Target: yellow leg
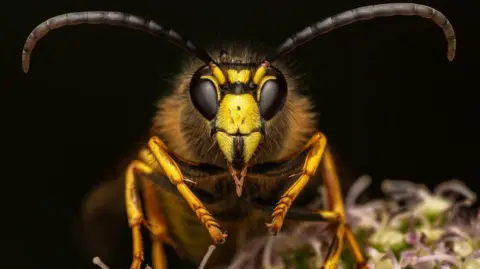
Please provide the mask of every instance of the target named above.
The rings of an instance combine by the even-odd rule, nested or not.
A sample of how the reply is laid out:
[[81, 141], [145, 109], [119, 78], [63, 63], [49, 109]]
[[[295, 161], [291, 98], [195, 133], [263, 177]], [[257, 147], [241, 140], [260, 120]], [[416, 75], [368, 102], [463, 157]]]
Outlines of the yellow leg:
[[277, 234], [280, 230], [287, 212], [294, 200], [299, 194], [320, 166], [322, 173], [324, 182], [327, 192], [330, 209], [317, 212], [321, 216], [331, 222], [336, 224], [337, 228], [333, 242], [329, 251], [326, 256], [323, 268], [328, 269], [336, 268], [339, 259], [343, 248], [343, 242], [345, 238], [355, 257], [357, 264], [361, 268], [365, 268], [365, 262], [358, 245], [349, 228], [346, 226], [342, 195], [338, 177], [331, 153], [326, 146], [327, 142], [326, 137], [318, 131], [307, 144], [303, 150], [310, 149], [305, 161], [302, 174], [282, 196], [280, 200], [277, 204], [272, 215], [273, 219], [267, 226], [272, 234]]
[[[126, 172], [125, 195], [128, 221], [132, 231], [133, 245], [133, 258], [131, 269], [139, 269], [144, 259], [143, 246], [141, 231], [142, 225], [146, 226], [151, 232], [153, 241], [153, 258], [155, 265], [155, 269], [161, 269], [166, 268], [166, 263], [162, 246], [162, 242], [175, 246], [174, 242], [167, 236], [167, 232], [164, 220], [158, 202], [154, 193], [154, 189], [152, 183], [147, 180], [143, 180], [144, 192], [144, 197], [146, 204], [146, 210], [149, 215], [152, 225], [147, 224], [143, 215], [141, 202], [138, 193], [136, 178], [137, 173], [147, 176], [155, 172], [150, 166], [140, 161], [134, 160], [130, 164]], [[175, 185], [180, 193], [184, 198], [200, 220], [205, 226], [209, 232], [215, 244], [223, 243], [227, 235], [220, 231], [219, 225], [201, 202], [186, 185], [182, 174], [178, 166], [168, 153], [167, 149], [163, 142], [157, 137], [152, 137], [149, 141], [148, 146], [161, 168], [164, 175], [168, 177], [171, 183]]]
[[145, 202], [145, 209], [148, 221], [148, 227], [150, 231], [152, 242], [152, 253], [153, 269], [167, 269], [166, 257], [163, 248], [163, 243], [168, 244], [176, 249], [176, 245], [172, 239], [168, 236], [168, 232], [162, 209], [159, 201], [159, 197], [157, 196], [156, 187], [152, 182], [145, 178], [142, 180], [143, 194], [143, 199]]
[[323, 156], [326, 145], [326, 139], [324, 135], [317, 132], [307, 144], [304, 150], [311, 148], [306, 158], [302, 174], [282, 196], [280, 200], [277, 204], [272, 215], [273, 219], [271, 223], [267, 224], [267, 226], [272, 234], [277, 234], [280, 230], [283, 224], [284, 219], [289, 208], [295, 199], [303, 189], [310, 179], [315, 173]]
[[325, 269], [335, 268], [340, 257], [343, 247], [343, 242], [345, 239], [354, 257], [357, 267], [363, 269], [367, 268], [366, 263], [359, 245], [354, 236], [346, 221], [340, 182], [333, 156], [329, 149], [326, 147], [324, 154], [323, 160], [320, 168], [322, 175], [324, 186], [326, 190], [329, 207], [329, 209], [336, 213], [340, 216], [340, 220], [336, 236], [338, 243], [333, 250], [331, 254], [325, 262], [324, 267]]
[[348, 225], [346, 225], [345, 228], [345, 238], [348, 245], [356, 263], [356, 268], [359, 269], [367, 269], [367, 267], [365, 259], [363, 255], [360, 247], [353, 233]]
[[220, 244], [224, 242], [227, 236], [226, 234], [221, 232], [219, 228], [219, 225], [213, 217], [207, 210], [203, 204], [195, 195], [185, 183], [183, 175], [178, 166], [168, 153], [166, 145], [157, 137], [152, 137], [148, 144], [149, 148], [162, 168], [163, 172], [175, 186], [194, 212], [207, 229], [215, 244]]
[[125, 198], [127, 214], [129, 225], [132, 231], [133, 249], [133, 260], [131, 265], [131, 269], [139, 269], [144, 259], [143, 246], [141, 231], [141, 227], [145, 220], [142, 210], [141, 201], [139, 196], [135, 177], [135, 173], [138, 171], [147, 174], [151, 173], [152, 169], [140, 161], [133, 161], [128, 167], [126, 172], [125, 193]]

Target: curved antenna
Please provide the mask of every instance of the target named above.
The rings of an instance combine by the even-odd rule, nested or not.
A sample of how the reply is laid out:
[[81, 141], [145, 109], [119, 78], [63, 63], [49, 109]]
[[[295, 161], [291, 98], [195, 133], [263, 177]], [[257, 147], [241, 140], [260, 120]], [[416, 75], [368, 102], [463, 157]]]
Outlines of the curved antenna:
[[68, 13], [53, 17], [41, 23], [32, 31], [25, 42], [22, 54], [22, 67], [24, 72], [27, 73], [30, 65], [30, 56], [37, 42], [49, 32], [54, 29], [69, 25], [90, 24], [100, 24], [120, 26], [128, 28], [140, 30], [156, 36], [160, 36], [180, 47], [192, 55], [198, 58], [210, 66], [213, 72], [217, 65], [209, 55], [203, 48], [195, 46], [192, 41], [183, 37], [172, 29], [164, 27], [151, 20], [147, 20], [136, 16], [119, 12], [105, 11], [88, 11], [84, 12], [78, 12]]
[[274, 52], [266, 57], [259, 69], [263, 66], [267, 66], [274, 61], [284, 56], [301, 45], [321, 35], [349, 24], [359, 21], [367, 20], [379, 17], [385, 17], [398, 15], [409, 16], [419, 16], [425, 18], [430, 19], [442, 29], [448, 42], [448, 58], [451, 62], [455, 56], [456, 44], [456, 40], [454, 30], [447, 18], [439, 11], [431, 7], [423, 5], [411, 3], [388, 3], [361, 7], [340, 13], [334, 16], [326, 18], [307, 27], [286, 39]]

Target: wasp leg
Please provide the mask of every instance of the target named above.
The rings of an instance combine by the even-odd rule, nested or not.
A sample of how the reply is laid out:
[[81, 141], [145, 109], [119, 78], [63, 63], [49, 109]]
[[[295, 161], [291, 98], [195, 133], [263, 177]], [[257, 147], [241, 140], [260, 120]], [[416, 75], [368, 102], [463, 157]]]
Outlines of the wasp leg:
[[133, 249], [133, 260], [131, 265], [131, 269], [139, 269], [144, 259], [143, 246], [141, 231], [141, 227], [145, 220], [142, 210], [141, 200], [140, 199], [135, 178], [135, 172], [141, 172], [147, 174], [151, 173], [152, 169], [145, 164], [139, 161], [132, 161], [128, 167], [126, 172], [125, 193], [125, 198], [128, 221], [130, 227], [132, 231]]
[[[328, 221], [337, 225], [340, 223], [340, 214], [336, 213], [333, 211], [324, 210], [320, 211], [300, 210], [296, 208], [291, 208], [286, 215], [286, 219], [296, 220], [311, 221]], [[345, 234], [345, 239], [351, 251], [356, 262], [357, 268], [366, 269], [366, 263], [364, 258], [360, 247], [351, 229], [348, 224], [344, 224]], [[336, 236], [330, 246], [329, 253], [331, 253], [335, 249], [335, 245], [337, 245], [338, 240], [337, 236]], [[326, 256], [332, 255], [331, 254], [327, 254]]]
[[310, 179], [315, 173], [323, 156], [326, 146], [326, 139], [324, 135], [319, 132], [317, 132], [306, 145], [304, 150], [310, 149], [304, 164], [302, 174], [282, 196], [276, 206], [272, 215], [273, 219], [271, 223], [267, 224], [267, 226], [272, 234], [277, 234], [280, 230], [283, 224], [283, 222], [289, 208], [294, 200], [303, 189]]
[[327, 147], [324, 153], [324, 157], [321, 166], [321, 170], [324, 186], [326, 189], [328, 204], [331, 210], [339, 215], [339, 220], [340, 220], [336, 234], [336, 239], [338, 240], [338, 244], [333, 247], [331, 254], [325, 261], [324, 268], [328, 269], [332, 268], [336, 268], [336, 265], [340, 257], [343, 247], [343, 241], [345, 239], [354, 257], [357, 267], [358, 268], [367, 269], [366, 263], [359, 245], [346, 221], [342, 195], [338, 175], [332, 154]]
[[167, 227], [159, 200], [159, 197], [157, 196], [156, 187], [150, 180], [143, 178], [142, 183], [143, 190], [142, 188], [143, 199], [145, 202], [145, 209], [148, 221], [148, 228], [150, 232], [152, 241], [152, 253], [153, 269], [166, 269], [167, 267], [166, 258], [163, 247], [163, 243], [168, 244], [177, 250], [177, 247], [173, 240], [169, 237]]
[[307, 144], [303, 150], [309, 150], [308, 154], [305, 160], [302, 174], [282, 196], [280, 200], [277, 204], [272, 215], [274, 219], [267, 226], [272, 234], [277, 234], [280, 230], [288, 210], [294, 200], [303, 189], [310, 179], [315, 173], [318, 167], [321, 167], [325, 188], [326, 186], [328, 202], [330, 209], [317, 212], [323, 218], [337, 225], [334, 239], [326, 256], [323, 268], [328, 269], [335, 269], [343, 249], [343, 241], [346, 240], [354, 255], [357, 264], [357, 268], [366, 268], [364, 259], [361, 253], [360, 248], [349, 228], [347, 227], [340, 186], [338, 177], [331, 153], [326, 146], [327, 140], [323, 133], [317, 132]]
[[157, 137], [152, 137], [148, 143], [149, 148], [157, 161], [160, 165], [164, 173], [175, 186], [205, 227], [206, 227], [215, 244], [220, 244], [224, 242], [227, 236], [226, 234], [221, 232], [219, 228], [219, 225], [202, 203], [189, 188], [185, 183], [182, 173], [178, 166], [168, 153], [166, 145]]
[[350, 225], [345, 225], [345, 238], [348, 245], [356, 263], [356, 268], [361, 269], [366, 269], [368, 268], [366, 264], [366, 262], [361, 250], [360, 246], [357, 241], [352, 231], [349, 226]]

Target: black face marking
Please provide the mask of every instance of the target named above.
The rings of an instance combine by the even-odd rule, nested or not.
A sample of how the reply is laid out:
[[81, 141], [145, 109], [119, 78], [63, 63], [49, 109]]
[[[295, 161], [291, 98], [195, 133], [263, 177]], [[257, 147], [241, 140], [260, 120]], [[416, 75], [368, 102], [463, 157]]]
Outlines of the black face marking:
[[244, 93], [246, 89], [245, 84], [238, 82], [237, 83], [231, 84], [229, 88], [229, 92], [230, 91], [235, 94], [240, 94]]
[[236, 135], [234, 138], [234, 153], [232, 165], [236, 168], [241, 168], [243, 164], [243, 152], [244, 136], [240, 135]]
[[222, 68], [224, 70], [232, 69], [235, 70], [241, 70], [248, 69], [252, 71], [253, 72], [258, 65], [257, 63], [246, 63], [237, 61], [235, 62], [220, 62], [220, 64], [219, 64]]
[[[219, 104], [216, 85], [210, 79], [201, 79], [202, 75], [212, 76], [208, 66], [202, 66], [193, 76], [190, 88], [191, 99], [195, 107], [206, 119], [211, 120], [215, 117]], [[287, 98], [287, 86], [285, 77], [277, 68], [270, 66], [265, 76], [273, 76], [277, 79], [267, 81], [262, 85], [259, 102], [260, 110], [263, 119], [268, 121], [276, 115], [283, 107]], [[241, 82], [229, 83], [228, 81], [224, 84], [219, 86], [220, 94], [221, 99], [225, 93], [242, 94], [246, 93], [255, 94], [259, 85], [255, 85], [251, 79], [246, 83]], [[224, 74], [227, 74], [227, 70], [249, 70], [253, 74], [258, 63], [226, 62], [219, 62]], [[241, 111], [241, 108], [236, 109]]]

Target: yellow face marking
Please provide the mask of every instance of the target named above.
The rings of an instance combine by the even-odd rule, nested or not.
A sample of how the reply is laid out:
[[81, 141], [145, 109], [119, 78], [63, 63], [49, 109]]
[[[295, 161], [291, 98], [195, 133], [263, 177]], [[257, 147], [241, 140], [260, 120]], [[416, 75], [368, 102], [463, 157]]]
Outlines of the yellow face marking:
[[[235, 150], [235, 146], [234, 141], [236, 137], [227, 134], [223, 132], [217, 132], [215, 136], [218, 144], [224, 155], [229, 162], [232, 162]], [[243, 149], [243, 162], [248, 163], [258, 146], [262, 136], [260, 132], [255, 132], [248, 135], [244, 136]]]
[[209, 75], [205, 75], [200, 77], [202, 78], [200, 79], [207, 79], [213, 82], [215, 86], [217, 93], [217, 98], [219, 101], [221, 96], [219, 84], [217, 80], [214, 76]]
[[220, 103], [215, 124], [219, 130], [216, 134], [217, 143], [224, 154], [228, 161], [232, 162], [235, 152], [235, 145], [234, 140], [237, 133], [243, 134], [243, 149], [242, 147], [244, 163], [247, 163], [253, 155], [261, 139], [262, 135], [258, 132], [252, 132], [261, 127], [261, 118], [259, 108], [255, 98], [250, 94], [226, 94]]
[[274, 76], [266, 76], [264, 77], [263, 77], [258, 87], [257, 92], [257, 100], [260, 101], [261, 95], [261, 90], [263, 86], [263, 84], [269, 80], [273, 80], [277, 78]]
[[268, 62], [264, 62], [260, 67], [258, 67], [253, 77], [253, 81], [255, 85], [259, 85], [262, 79], [265, 75], [267, 71], [267, 70], [270, 65]]
[[255, 132], [245, 137], [244, 136], [243, 150], [244, 158], [244, 162], [246, 163], [250, 160], [254, 153], [257, 148], [262, 136], [260, 132]]
[[226, 80], [225, 76], [223, 72], [216, 64], [212, 63], [210, 63], [209, 66], [211, 71], [213, 75], [217, 80], [220, 85], [221, 85], [225, 84]]
[[250, 76], [251, 73], [250, 70], [241, 70], [239, 71], [231, 69], [227, 71], [227, 73], [228, 79], [230, 83], [234, 83], [238, 82], [246, 84], [247, 83], [248, 83], [251, 77]]
[[234, 137], [227, 134], [223, 132], [217, 132], [215, 135], [217, 143], [226, 158], [229, 162], [233, 162], [234, 150]]
[[254, 98], [251, 94], [226, 94], [220, 104], [217, 114], [216, 127], [221, 129], [230, 134], [234, 134], [238, 132], [242, 134], [247, 134], [256, 128], [261, 127], [261, 119], [258, 105]]

